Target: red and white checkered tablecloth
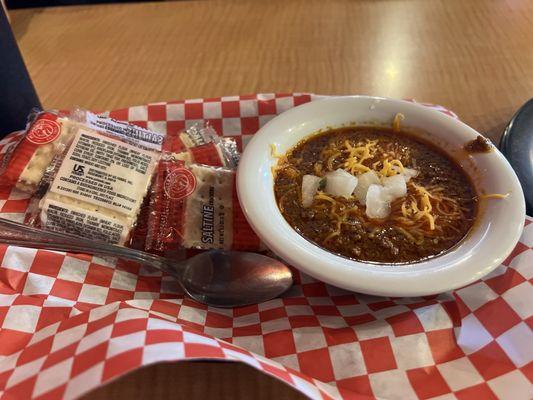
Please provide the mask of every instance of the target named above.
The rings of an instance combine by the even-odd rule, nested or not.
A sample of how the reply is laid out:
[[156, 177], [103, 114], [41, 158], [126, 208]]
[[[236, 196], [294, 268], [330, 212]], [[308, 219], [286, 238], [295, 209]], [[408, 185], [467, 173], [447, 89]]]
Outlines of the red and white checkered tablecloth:
[[[183, 298], [174, 279], [135, 264], [76, 254], [0, 246], [0, 389], [4, 399], [71, 399], [141, 366], [156, 362], [195, 359], [221, 359], [243, 362], [285, 382], [313, 399], [495, 399], [533, 399], [533, 288], [533, 220], [528, 218], [519, 244], [503, 264], [482, 280], [453, 292], [425, 298], [384, 298], [355, 294], [316, 281], [304, 275], [297, 276], [297, 283], [286, 296], [262, 304], [236, 309], [214, 309]], [[221, 134], [235, 137], [241, 149], [260, 126], [278, 114], [294, 106], [321, 97], [307, 94], [261, 94], [152, 104], [110, 112], [111, 116], [165, 133], [182, 130], [198, 122], [208, 121]], [[10, 188], [0, 188], [0, 212], [3, 217], [21, 221], [28, 203], [26, 196]], [[4, 151], [11, 138], [1, 142]]]

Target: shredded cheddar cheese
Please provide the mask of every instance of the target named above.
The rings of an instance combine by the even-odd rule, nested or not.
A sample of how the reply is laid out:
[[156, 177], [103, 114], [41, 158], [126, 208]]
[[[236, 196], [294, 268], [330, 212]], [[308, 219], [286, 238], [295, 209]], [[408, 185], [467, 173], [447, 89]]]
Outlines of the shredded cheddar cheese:
[[337, 236], [340, 235], [341, 231], [341, 223], [342, 222], [338, 221], [336, 227], [337, 228], [324, 239], [324, 243], [328, 242], [328, 241]]
[[391, 171], [391, 165], [388, 159], [384, 159], [382, 163], [383, 165], [382, 169], [379, 172], [379, 174], [385, 177], [389, 176], [389, 172]]
[[417, 241], [414, 236], [405, 229], [401, 227], [398, 227], [397, 230], [405, 236], [409, 240], [413, 243], [416, 243]]
[[435, 195], [432, 195], [425, 187], [411, 183], [415, 190], [417, 195], [417, 199], [411, 199], [409, 202], [407, 198], [401, 203], [401, 210], [403, 217], [407, 219], [411, 218], [417, 221], [424, 219], [426, 220], [429, 226], [430, 230], [435, 230], [435, 221], [436, 219], [432, 212], [433, 208], [430, 198], [435, 199]]
[[[365, 144], [359, 143], [353, 146], [347, 139], [344, 143], [344, 151], [347, 155], [344, 165], [344, 169], [354, 175], [364, 173], [373, 170], [381, 177], [390, 177], [404, 172], [405, 168], [400, 159], [396, 158], [393, 152], [389, 153], [385, 153], [385, 157], [381, 160], [375, 161], [370, 166], [362, 164], [366, 161], [373, 158], [378, 149], [376, 140], [368, 140]], [[328, 164], [331, 159], [330, 157]]]
[[399, 132], [400, 130], [401, 120], [402, 122], [405, 118], [403, 114], [399, 113], [397, 113], [394, 118], [392, 123], [392, 127], [395, 132]]
[[376, 151], [376, 147], [377, 141], [373, 140], [374, 141], [368, 140], [365, 145], [357, 144], [354, 148], [347, 139], [344, 144], [345, 149], [344, 151], [348, 154], [346, 160], [344, 164], [344, 169], [352, 174], [368, 172], [371, 169], [363, 164], [364, 161], [373, 157]]
[[329, 202], [333, 204], [334, 205], [338, 204], [337, 203], [333, 198], [327, 195], [323, 192], [320, 191], [315, 195], [315, 199], [324, 200]]
[[342, 155], [340, 151], [337, 151], [329, 157], [326, 163], [327, 167], [330, 171], [333, 170], [333, 163], [336, 158]]
[[420, 199], [420, 203], [423, 209], [417, 213], [417, 220], [424, 217], [429, 221], [430, 230], [435, 230], [435, 218], [431, 213], [432, 209], [432, 205], [430, 201], [430, 194], [424, 187], [413, 184], [415, 188], [421, 197]]
[[396, 159], [394, 159], [390, 161], [387, 159], [385, 159], [381, 162], [383, 166], [382, 169], [378, 171], [378, 175], [379, 174], [383, 177], [388, 177], [396, 175], [405, 171], [404, 167], [400, 160]]
[[394, 160], [390, 161], [391, 167], [394, 171], [395, 169], [395, 174], [400, 173], [404, 173], [405, 171], [405, 169], [402, 163], [399, 159], [392, 159]]
[[271, 154], [273, 158], [276, 158], [280, 160], [279, 163], [281, 163], [281, 161], [285, 161], [286, 156], [282, 154], [278, 153], [277, 149], [277, 145], [275, 143], [271, 143], [270, 148], [271, 146]]
[[401, 208], [402, 214], [405, 218], [406, 217], [408, 216], [407, 206], [406, 208], [406, 202], [404, 202], [406, 201], [402, 202]]
[[510, 194], [511, 193], [501, 194], [496, 193], [492, 194], [485, 194], [479, 195], [479, 198], [482, 199], [503, 199], [507, 198]]

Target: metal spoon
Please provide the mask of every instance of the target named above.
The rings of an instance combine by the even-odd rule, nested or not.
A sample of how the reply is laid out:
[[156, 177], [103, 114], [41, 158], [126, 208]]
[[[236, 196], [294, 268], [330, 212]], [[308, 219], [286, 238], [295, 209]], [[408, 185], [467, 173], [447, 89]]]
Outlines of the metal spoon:
[[157, 268], [174, 276], [188, 295], [196, 301], [215, 307], [235, 307], [259, 303], [277, 297], [292, 286], [292, 274], [289, 268], [282, 263], [269, 257], [254, 253], [229, 251], [210, 251], [199, 254], [184, 261], [177, 261], [136, 250], [85, 239], [66, 234], [44, 231], [15, 222], [0, 218], [0, 242], [17, 246], [109, 256], [131, 260]]

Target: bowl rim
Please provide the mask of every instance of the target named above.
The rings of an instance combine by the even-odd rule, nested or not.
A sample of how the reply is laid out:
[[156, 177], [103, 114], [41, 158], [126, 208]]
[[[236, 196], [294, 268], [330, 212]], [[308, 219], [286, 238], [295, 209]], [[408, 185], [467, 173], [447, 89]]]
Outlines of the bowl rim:
[[[261, 187], [261, 181], [257, 179], [257, 171], [267, 174], [270, 169], [271, 157], [260, 157], [261, 154], [270, 154], [270, 144], [275, 142], [277, 138], [293, 129], [295, 120], [305, 117], [306, 113], [319, 112], [321, 108], [343, 103], [364, 104], [374, 102], [391, 105], [417, 113], [424, 113], [426, 117], [447, 125], [463, 139], [475, 138], [479, 133], [459, 120], [434, 109], [413, 102], [372, 96], [335, 96], [303, 104], [278, 115], [262, 127], [252, 138], [243, 152], [237, 174], [237, 192], [241, 207], [248, 221], [263, 242], [278, 256], [301, 271], [315, 278], [341, 288], [374, 295], [397, 296], [419, 296], [440, 293], [470, 284], [494, 269], [506, 258], [516, 245], [522, 232], [525, 210], [522, 189], [514, 172], [505, 158], [495, 148], [492, 162], [498, 163], [513, 189], [512, 203], [507, 205], [507, 211], [511, 211], [515, 222], [522, 218], [520, 224], [509, 225], [504, 233], [500, 227], [504, 249], [498, 254], [487, 254], [477, 251], [483, 249], [481, 241], [469, 243], [473, 239], [467, 236], [459, 245], [468, 253], [460, 259], [453, 255], [457, 250], [453, 248], [442, 255], [408, 265], [398, 265], [367, 263], [348, 259], [330, 252], [304, 238], [287, 223], [275, 204], [278, 215], [264, 213], [265, 205], [262, 201], [257, 201], [257, 194], [266, 189]], [[318, 129], [312, 129], [305, 137], [313, 135]], [[272, 182], [269, 189], [273, 192]]]

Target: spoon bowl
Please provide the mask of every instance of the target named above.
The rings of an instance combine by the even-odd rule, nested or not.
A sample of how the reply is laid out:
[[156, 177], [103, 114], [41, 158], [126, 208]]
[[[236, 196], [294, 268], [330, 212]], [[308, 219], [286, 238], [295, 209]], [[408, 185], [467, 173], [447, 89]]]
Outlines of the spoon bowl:
[[292, 284], [292, 274], [289, 268], [281, 262], [266, 256], [254, 253], [244, 252], [214, 250], [202, 253], [183, 261], [173, 260], [141, 251], [100, 242], [94, 242], [68, 234], [44, 231], [15, 222], [0, 218], [0, 242], [21, 247], [25, 247], [82, 253], [115, 257], [130, 260], [159, 269], [175, 277], [186, 293], [196, 301], [215, 307], [236, 307], [255, 304], [275, 298], [290, 288]]
[[217, 307], [235, 307], [247, 304], [256, 304], [277, 297], [287, 290], [292, 284], [292, 273], [283, 263], [269, 257], [254, 253], [226, 251], [210, 251], [198, 255], [187, 261], [187, 265], [184, 269], [181, 282], [184, 288], [190, 296], [200, 302]]

